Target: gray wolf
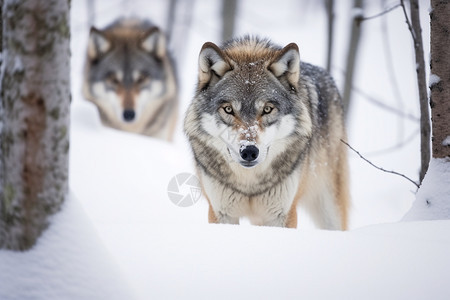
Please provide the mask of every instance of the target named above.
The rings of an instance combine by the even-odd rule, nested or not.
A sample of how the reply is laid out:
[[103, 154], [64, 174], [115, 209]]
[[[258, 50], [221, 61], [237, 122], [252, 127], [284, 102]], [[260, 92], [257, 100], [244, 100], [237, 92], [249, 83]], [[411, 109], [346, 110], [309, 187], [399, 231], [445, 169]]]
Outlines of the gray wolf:
[[239, 224], [240, 217], [247, 217], [253, 225], [288, 227], [295, 228], [297, 224], [297, 204], [305, 208], [319, 228], [337, 230], [346, 230], [348, 221], [349, 196], [347, 154], [345, 146], [340, 140], [346, 138], [341, 99], [333, 80], [323, 69], [300, 61], [298, 45], [292, 43], [282, 48], [265, 39], [248, 36], [227, 42], [221, 48], [210, 42], [204, 44], [199, 55], [198, 82], [195, 96], [187, 111], [184, 124], [184, 130], [191, 146], [203, 192], [209, 203], [209, 223]]
[[165, 37], [161, 30], [150, 22], [136, 19], [120, 19], [102, 30], [92, 27], [89, 36], [84, 74], [83, 95], [97, 106], [103, 124], [112, 128], [159, 138], [171, 141], [177, 117], [178, 95], [178, 89], [173, 60], [168, 50]]

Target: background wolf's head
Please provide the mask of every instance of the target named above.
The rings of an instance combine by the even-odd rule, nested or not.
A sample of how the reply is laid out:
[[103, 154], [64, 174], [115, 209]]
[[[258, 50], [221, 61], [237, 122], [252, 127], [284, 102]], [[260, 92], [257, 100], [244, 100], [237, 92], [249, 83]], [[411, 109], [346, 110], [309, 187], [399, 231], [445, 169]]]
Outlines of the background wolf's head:
[[168, 75], [167, 66], [163, 63], [166, 56], [166, 43], [164, 35], [158, 28], [147, 22], [135, 20], [121, 20], [102, 30], [91, 27], [88, 45], [84, 93], [86, 98], [94, 102], [98, 107], [102, 116], [102, 120], [112, 124], [123, 123], [133, 124], [143, 118], [148, 119], [149, 106], [157, 99], [161, 98], [168, 90], [166, 79]]

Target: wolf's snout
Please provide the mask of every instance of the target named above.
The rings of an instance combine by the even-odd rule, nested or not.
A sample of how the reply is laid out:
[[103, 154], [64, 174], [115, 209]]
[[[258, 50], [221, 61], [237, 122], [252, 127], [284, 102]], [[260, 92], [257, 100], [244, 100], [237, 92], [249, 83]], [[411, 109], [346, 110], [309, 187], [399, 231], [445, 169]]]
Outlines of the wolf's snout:
[[135, 111], [130, 109], [126, 109], [128, 110], [124, 110], [123, 115], [124, 120], [128, 122], [133, 121], [135, 118]]
[[252, 145], [248, 146], [246, 146], [246, 147], [240, 150], [240, 155], [242, 159], [249, 162], [253, 161], [257, 159], [259, 154], [259, 150], [256, 146]]

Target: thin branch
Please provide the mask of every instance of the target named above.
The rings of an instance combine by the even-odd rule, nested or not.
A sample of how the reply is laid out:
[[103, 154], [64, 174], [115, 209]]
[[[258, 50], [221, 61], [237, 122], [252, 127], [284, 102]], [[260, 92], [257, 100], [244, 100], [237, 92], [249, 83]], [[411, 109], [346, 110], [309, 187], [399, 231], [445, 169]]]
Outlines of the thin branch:
[[377, 169], [382, 171], [388, 173], [394, 174], [402, 177], [406, 179], [412, 183], [418, 188], [420, 187], [417, 183], [408, 177], [403, 174], [393, 171], [386, 170], [382, 168], [377, 166], [371, 162], [363, 156], [356, 150], [348, 144], [348, 143], [341, 139], [341, 142], [345, 144], [347, 146], [353, 151], [361, 158], [368, 163]]
[[421, 119], [411, 114], [407, 113], [405, 113], [393, 107], [388, 105], [377, 99], [372, 96], [371, 96], [364, 92], [359, 88], [352, 85], [352, 89], [357, 93], [364, 97], [367, 100], [373, 104], [378, 106], [392, 113], [404, 118], [408, 119], [412, 121], [417, 122]]
[[408, 25], [408, 28], [411, 33], [414, 43], [416, 43], [416, 35], [414, 31], [410, 21], [409, 20], [408, 14], [407, 14], [405, 5], [404, 4], [404, 0], [401, 0], [400, 3], [401, 7], [402, 5], [402, 10], [403, 10], [407, 25]]
[[385, 10], [375, 15], [368, 17], [361, 17], [359, 20], [360, 22], [373, 19], [384, 15], [401, 6], [401, 4], [397, 4], [393, 6], [392, 7]]
[[405, 146], [409, 143], [414, 140], [415, 137], [419, 134], [420, 130], [418, 129], [417, 129], [402, 141], [396, 144], [386, 148], [372, 151], [365, 154], [368, 156], [374, 156], [381, 155], [392, 152], [398, 150], [399, 150]]

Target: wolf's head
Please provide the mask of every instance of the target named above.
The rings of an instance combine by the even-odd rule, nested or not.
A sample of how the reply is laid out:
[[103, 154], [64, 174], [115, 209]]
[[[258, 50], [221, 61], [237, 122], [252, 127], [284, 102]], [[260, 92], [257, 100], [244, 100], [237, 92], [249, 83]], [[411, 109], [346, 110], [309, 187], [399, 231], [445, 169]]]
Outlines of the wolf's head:
[[[308, 112], [308, 108], [301, 100], [302, 95], [299, 91], [300, 63], [298, 46], [292, 43], [283, 48], [277, 47], [268, 41], [250, 37], [246, 37], [242, 39], [232, 41], [221, 48], [210, 42], [204, 44], [199, 55], [199, 69], [197, 93], [193, 103], [193, 109], [198, 113], [196, 118], [201, 120], [201, 130], [210, 137], [210, 145], [244, 167], [249, 168], [262, 163], [270, 156], [274, 157], [286, 152], [289, 138], [297, 135], [309, 135], [311, 131], [311, 120]], [[192, 134], [191, 119], [193, 115], [188, 112], [185, 128], [188, 135]]]
[[103, 117], [112, 122], [123, 122], [130, 123], [137, 122], [149, 103], [160, 97], [165, 91], [164, 81], [166, 74], [164, 67], [163, 60], [166, 55], [166, 44], [164, 36], [157, 27], [149, 26], [140, 29], [138, 24], [119, 24], [101, 31], [92, 26], [88, 42], [86, 80], [84, 90], [85, 96], [99, 107]]

